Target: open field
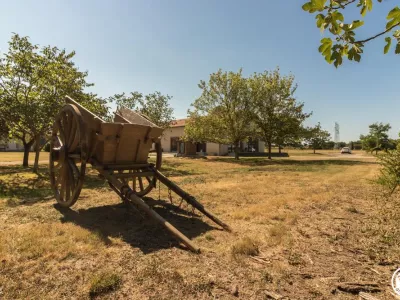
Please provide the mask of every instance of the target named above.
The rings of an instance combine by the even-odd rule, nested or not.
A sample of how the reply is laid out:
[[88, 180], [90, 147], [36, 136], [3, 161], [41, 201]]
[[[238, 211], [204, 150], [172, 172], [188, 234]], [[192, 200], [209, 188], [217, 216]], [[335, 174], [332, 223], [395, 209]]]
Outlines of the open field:
[[[193, 240], [203, 251], [198, 255], [185, 250], [168, 233], [141, 214], [128, 211], [117, 197], [93, 171], [89, 171], [85, 186], [77, 203], [72, 209], [62, 209], [57, 206], [50, 190], [44, 164], [40, 176], [18, 166], [0, 165], [0, 299], [84, 299], [92, 297], [107, 299], [266, 299], [269, 292], [274, 292], [292, 299], [358, 299], [357, 295], [340, 291], [337, 287], [344, 282], [375, 282], [380, 291], [374, 295], [380, 299], [392, 298], [390, 283], [391, 275], [400, 262], [398, 238], [380, 222], [379, 193], [371, 181], [376, 177], [379, 167], [372, 156], [357, 153], [352, 156], [337, 156], [334, 152], [310, 156], [310, 150], [302, 150], [305, 155], [290, 153], [291, 157], [269, 160], [265, 158], [244, 158], [237, 162], [230, 158], [188, 159], [184, 158], [168, 158], [164, 160], [163, 172], [191, 193], [234, 229], [233, 235], [221, 230], [185, 206], [178, 208], [171, 206], [166, 188], [154, 190], [147, 200], [163, 216]], [[175, 197], [172, 204], [179, 204], [179, 199]]]
[[[10, 165], [10, 164], [14, 165], [18, 164], [22, 164], [23, 156], [23, 152], [0, 152], [0, 165]], [[39, 157], [39, 161], [43, 163], [47, 163], [49, 158], [49, 153], [47, 152], [42, 151]], [[29, 159], [29, 164], [33, 164], [35, 158], [35, 154], [34, 152], [30, 152]]]

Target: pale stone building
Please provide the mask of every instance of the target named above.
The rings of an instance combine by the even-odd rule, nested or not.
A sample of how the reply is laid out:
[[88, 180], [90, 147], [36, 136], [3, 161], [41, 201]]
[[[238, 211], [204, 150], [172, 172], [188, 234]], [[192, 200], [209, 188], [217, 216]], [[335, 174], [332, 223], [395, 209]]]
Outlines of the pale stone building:
[[[181, 140], [184, 134], [184, 129], [187, 119], [180, 119], [172, 122], [171, 127], [165, 130], [161, 139], [162, 148], [164, 152], [169, 152], [182, 154], [187, 155], [201, 155], [205, 154], [209, 155], [220, 156], [228, 155], [233, 152], [233, 147], [230, 145], [226, 145], [215, 143], [209, 142], [203, 143], [199, 143], [185, 142]], [[265, 146], [263, 142], [257, 140], [252, 142], [246, 143], [241, 143], [241, 152], [264, 152]]]

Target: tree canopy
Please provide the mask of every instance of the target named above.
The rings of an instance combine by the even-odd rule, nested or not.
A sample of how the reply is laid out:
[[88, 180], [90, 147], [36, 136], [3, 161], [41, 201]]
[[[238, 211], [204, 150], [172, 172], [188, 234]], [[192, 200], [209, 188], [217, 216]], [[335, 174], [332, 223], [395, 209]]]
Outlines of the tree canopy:
[[109, 102], [115, 102], [119, 106], [123, 105], [128, 108], [139, 112], [149, 118], [153, 123], [162, 128], [168, 128], [173, 120], [173, 108], [170, 106], [171, 96], [162, 94], [158, 91], [147, 95], [143, 95], [142, 93], [135, 91], [136, 92], [131, 92], [129, 96], [126, 96], [125, 93], [115, 95], [109, 98]]
[[75, 51], [69, 53], [56, 47], [47, 46], [41, 47], [31, 43], [28, 37], [22, 37], [17, 34], [13, 34], [9, 43], [9, 49], [0, 59], [0, 114], [3, 120], [8, 127], [12, 137], [23, 142], [25, 152], [23, 165], [27, 167], [29, 151], [34, 142], [50, 133], [54, 118], [63, 104], [65, 95], [71, 96], [95, 112], [106, 113], [107, 109], [103, 101], [92, 94], [85, 94], [84, 89], [92, 85], [86, 82], [87, 72], [80, 72], [72, 60], [75, 55]]
[[368, 12], [372, 11], [374, 4], [384, 2], [380, 0], [310, 0], [302, 6], [303, 10], [316, 15], [316, 26], [322, 31], [328, 30], [330, 35], [321, 39], [321, 44], [318, 50], [329, 64], [333, 62], [336, 68], [343, 63], [343, 56], [349, 60], [360, 62], [365, 44], [379, 37], [385, 37], [385, 45], [382, 50], [385, 54], [389, 52], [393, 41], [395, 45], [394, 53], [400, 54], [400, 10], [399, 6], [394, 6], [388, 13], [386, 18], [387, 22], [378, 28], [376, 32], [365, 38], [357, 38], [358, 29], [364, 25], [364, 20], [357, 19], [348, 21], [344, 15], [345, 11], [349, 15], [359, 14], [363, 19]]
[[255, 73], [249, 79], [249, 85], [251, 97], [251, 110], [252, 122], [255, 122], [257, 135], [268, 145], [268, 154], [271, 159], [271, 148], [273, 142], [281, 146], [288, 142], [292, 141], [298, 137], [301, 131], [303, 121], [312, 114], [303, 112], [304, 104], [297, 102], [294, 96], [297, 87], [294, 83], [294, 76], [281, 76], [279, 68], [272, 72]]
[[208, 82], [202, 81], [198, 84], [202, 92], [201, 96], [192, 103], [193, 110], [188, 110], [189, 121], [185, 128], [185, 138], [197, 142], [205, 141], [226, 144], [231, 144], [235, 146], [235, 158], [238, 159], [240, 143], [248, 138], [252, 131], [251, 125], [250, 102], [250, 95], [246, 78], [243, 77], [241, 68], [238, 72], [225, 72], [220, 69], [215, 73], [211, 74]]
[[370, 151], [374, 151], [378, 152], [380, 150], [385, 149], [392, 148], [390, 145], [390, 141], [388, 136], [388, 132], [391, 128], [391, 125], [389, 123], [385, 124], [381, 122], [382, 123], [377, 122], [369, 125], [369, 134], [365, 135], [361, 135], [360, 138], [362, 145], [363, 150]]
[[327, 131], [323, 130], [319, 122], [318, 124], [313, 127], [310, 127], [304, 128], [303, 136], [306, 143], [310, 145], [313, 149], [314, 154], [316, 151], [316, 149], [320, 149], [324, 148], [325, 143], [327, 143], [330, 139], [330, 133]]

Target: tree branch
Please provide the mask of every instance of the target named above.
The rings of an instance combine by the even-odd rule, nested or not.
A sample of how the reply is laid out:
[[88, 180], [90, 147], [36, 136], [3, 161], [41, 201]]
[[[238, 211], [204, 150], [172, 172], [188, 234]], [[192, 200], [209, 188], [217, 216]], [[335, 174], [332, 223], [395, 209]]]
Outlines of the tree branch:
[[382, 32], [376, 35], [371, 37], [364, 40], [356, 41], [351, 44], [356, 44], [360, 43], [363, 44], [380, 36], [385, 34], [386, 33], [390, 31], [394, 28], [400, 25], [400, 22], [399, 22], [395, 24], [389, 28]]
[[342, 5], [338, 4], [340, 5], [335, 7], [333, 6], [327, 6], [323, 9], [333, 10], [332, 9], [336, 10], [346, 8], [344, 7], [350, 4], [355, 2], [357, 0], [350, 0], [350, 1], [344, 4], [340, 4]]

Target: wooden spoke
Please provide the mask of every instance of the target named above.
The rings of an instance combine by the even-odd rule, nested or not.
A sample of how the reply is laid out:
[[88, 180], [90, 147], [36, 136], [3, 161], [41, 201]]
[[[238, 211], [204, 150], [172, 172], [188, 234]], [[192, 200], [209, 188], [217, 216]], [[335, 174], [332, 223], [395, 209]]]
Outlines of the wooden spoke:
[[153, 180], [149, 177], [147, 176], [145, 177], [148, 182], [148, 183], [152, 185], [153, 184]]
[[60, 194], [61, 201], [66, 201], [63, 199], [65, 199], [64, 195], [65, 191], [66, 181], [67, 179], [65, 175], [65, 169], [67, 169], [63, 166], [61, 173], [62, 173], [61, 183]]
[[133, 181], [132, 186], [132, 190], [136, 192], [136, 183], [137, 179], [136, 181], [137, 177], [135, 176], [133, 176], [133, 180], [131, 181]]
[[144, 191], [143, 180], [142, 182], [142, 177], [140, 177], [138, 178], [140, 189], [140, 191], [143, 192]]
[[72, 193], [74, 192], [76, 184], [76, 179], [74, 175], [74, 170], [73, 166], [75, 166], [74, 162], [69, 159], [68, 162], [68, 167], [69, 175], [71, 179], [71, 185]]
[[75, 145], [73, 144], [76, 138], [76, 125], [77, 123], [75, 119], [73, 119], [71, 123], [72, 123], [70, 130], [71, 133], [68, 140], [68, 146], [71, 150], [72, 151], [76, 150], [71, 148]]
[[69, 133], [69, 125], [67, 112], [66, 112], [62, 114], [61, 118], [62, 122], [61, 122], [63, 129], [65, 140], [64, 140], [66, 145], [68, 145]]

